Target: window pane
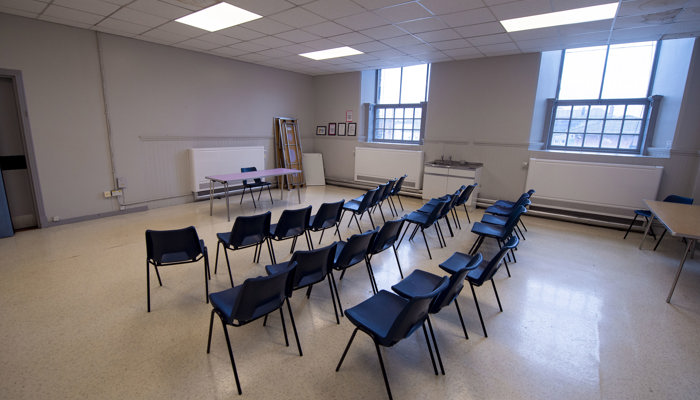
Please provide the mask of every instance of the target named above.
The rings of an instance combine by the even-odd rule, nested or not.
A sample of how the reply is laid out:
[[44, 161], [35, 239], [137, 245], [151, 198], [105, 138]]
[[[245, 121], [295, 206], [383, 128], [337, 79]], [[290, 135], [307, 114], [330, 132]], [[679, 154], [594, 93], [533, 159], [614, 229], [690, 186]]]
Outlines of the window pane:
[[427, 79], [427, 72], [428, 64], [421, 64], [403, 68], [402, 86], [400, 103], [419, 103], [426, 100], [425, 98]]
[[588, 112], [588, 106], [574, 106], [573, 109], [572, 114], [572, 118], [587, 118]]
[[385, 114], [385, 109], [381, 108], [379, 109], [377, 109], [377, 117], [380, 118], [384, 118]]
[[605, 126], [604, 129], [604, 133], [619, 133], [621, 129], [622, 123], [622, 121], [618, 120], [606, 120]]
[[556, 146], [565, 146], [566, 142], [566, 137], [568, 136], [564, 133], [556, 133], [552, 135], [552, 138], [551, 145]]
[[385, 124], [385, 120], [383, 119], [377, 119], [377, 128], [382, 129], [383, 129]]
[[401, 80], [401, 68], [393, 68], [389, 69], [380, 69], [380, 83], [378, 101], [379, 104], [395, 104], [399, 103], [399, 96]]
[[395, 118], [403, 118], [404, 110], [400, 108], [399, 109], [395, 109], [394, 114]]
[[605, 117], [606, 107], [605, 105], [594, 105], [590, 107], [590, 111], [589, 118], [600, 119], [604, 118]]
[[376, 129], [378, 130], [375, 130], [375, 138], [378, 139], [383, 139], [384, 134], [384, 130], [380, 129]]
[[601, 138], [601, 135], [597, 134], [589, 134], [585, 136], [584, 145], [584, 147], [595, 148], [599, 147]]
[[393, 118], [394, 116], [394, 109], [386, 109], [386, 117], [389, 118]]
[[625, 105], [610, 105], [609, 107], [608, 105], [607, 118], [610, 119], [620, 119], [624, 117]]
[[562, 118], [566, 119], [570, 118], [571, 114], [571, 106], [558, 106], [556, 112], [556, 118]]
[[628, 105], [627, 108], [625, 115], [628, 118], [637, 118], [641, 119], [643, 117], [644, 111], [644, 105]]
[[602, 98], [610, 99], [619, 98], [641, 98], [646, 97], [655, 54], [656, 42], [642, 42], [638, 43], [632, 43], [611, 45], [609, 52], [602, 94]]
[[388, 130], [394, 129], [393, 128], [394, 124], [394, 120], [387, 120], [386, 119], [384, 128]]
[[622, 133], [640, 134], [641, 132], [641, 120], [625, 120], [623, 126]]
[[422, 108], [417, 108], [413, 109], [415, 110], [415, 118], [421, 118], [422, 114]]
[[412, 140], [412, 131], [404, 131], [403, 136], [403, 140], [408, 141]]
[[603, 128], [603, 120], [589, 120], [587, 125], [586, 128], [586, 132], [589, 133], [601, 133]]
[[411, 119], [404, 119], [403, 124], [403, 128], [409, 130], [413, 129], [413, 120]]
[[567, 146], [573, 146], [578, 147], [582, 146], [583, 140], [583, 135], [581, 134], [572, 134], [568, 136]]
[[394, 130], [393, 133], [393, 139], [396, 140], [401, 140], [402, 138], [402, 131], [400, 130]]
[[413, 133], [413, 141], [420, 141], [420, 130], [414, 130]]
[[586, 120], [571, 120], [570, 128], [570, 132], [575, 133], [583, 133], [585, 129], [586, 124]]
[[413, 118], [413, 113], [414, 109], [412, 108], [406, 108], [408, 109], [404, 109], [404, 117], [407, 118]]
[[637, 147], [639, 136], [635, 135], [622, 135], [620, 141], [619, 149], [636, 149]]
[[566, 50], [562, 72], [560, 91], [558, 97], [560, 99], [597, 99], [599, 96], [600, 85], [602, 81], [602, 77], [606, 51], [606, 46], [599, 46], [577, 49], [570, 49]]
[[568, 132], [569, 121], [568, 119], [564, 120], [556, 119], [554, 125], [553, 132]]
[[601, 145], [602, 148], [617, 148], [618, 143], [619, 135], [603, 135], [603, 137]]

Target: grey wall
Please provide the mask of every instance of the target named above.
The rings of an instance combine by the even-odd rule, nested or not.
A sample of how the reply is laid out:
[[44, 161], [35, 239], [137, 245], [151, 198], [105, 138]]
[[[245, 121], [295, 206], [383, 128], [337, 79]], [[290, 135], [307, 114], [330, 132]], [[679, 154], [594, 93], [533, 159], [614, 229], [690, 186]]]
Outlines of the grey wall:
[[313, 149], [313, 124], [312, 78], [305, 75], [258, 66], [194, 52], [0, 13], [0, 37], [13, 39], [0, 41], [0, 68], [22, 70], [37, 168], [45, 211], [48, 218], [58, 217], [62, 220], [87, 217], [118, 211], [120, 205], [115, 198], [105, 199], [102, 193], [114, 188], [114, 176], [125, 177], [127, 184], [122, 201], [128, 207], [161, 205], [191, 201], [186, 148], [229, 146], [266, 145], [266, 167], [274, 166], [273, 117], [281, 116], [298, 118], [302, 129], [303, 149]]

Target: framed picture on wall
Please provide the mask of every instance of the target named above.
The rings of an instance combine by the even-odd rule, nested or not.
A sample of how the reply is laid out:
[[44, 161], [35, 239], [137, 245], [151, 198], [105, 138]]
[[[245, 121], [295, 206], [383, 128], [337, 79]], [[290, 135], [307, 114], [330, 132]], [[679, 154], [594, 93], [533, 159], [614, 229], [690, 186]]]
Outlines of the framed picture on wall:
[[337, 124], [337, 132], [338, 136], [345, 136], [346, 134], [346, 123], [342, 122]]
[[336, 135], [336, 123], [329, 123], [328, 126], [328, 135]]
[[347, 135], [350, 136], [356, 136], [357, 132], [356, 133], [357, 125], [356, 123], [350, 123], [348, 124]]
[[317, 135], [326, 135], [326, 126], [317, 126], [316, 136]]

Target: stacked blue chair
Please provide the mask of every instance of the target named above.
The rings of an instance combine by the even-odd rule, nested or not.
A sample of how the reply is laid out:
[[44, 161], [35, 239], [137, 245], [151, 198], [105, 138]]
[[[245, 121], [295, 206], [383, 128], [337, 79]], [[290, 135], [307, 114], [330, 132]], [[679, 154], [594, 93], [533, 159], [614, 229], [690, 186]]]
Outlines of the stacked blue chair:
[[443, 247], [444, 239], [439, 224], [436, 223], [444, 207], [447, 207], [450, 200], [441, 200], [436, 202], [430, 213], [426, 213], [417, 211], [412, 212], [404, 217], [406, 222], [406, 228], [400, 239], [398, 247], [401, 243], [411, 225], [415, 225], [414, 229], [409, 240], [413, 238], [418, 229], [420, 229], [423, 236], [430, 260], [432, 258], [426, 236], [425, 235], [425, 230], [434, 224], [441, 249]]
[[[277, 224], [270, 224], [269, 239], [271, 240], [280, 241], [289, 239], [293, 239], [292, 245], [290, 251], [291, 255], [294, 251], [298, 236], [304, 235], [307, 241], [307, 248], [312, 250], [312, 245], [309, 236], [305, 235], [307, 228], [309, 224], [312, 206], [309, 206], [301, 209], [291, 210], [283, 210]], [[277, 263], [273, 247], [270, 242], [270, 246], [273, 263]]]
[[339, 231], [339, 224], [343, 206], [344, 204], [344, 199], [340, 201], [331, 203], [323, 203], [316, 214], [311, 216], [309, 224], [307, 228], [307, 234], [309, 237], [309, 241], [312, 245], [310, 238], [310, 232], [316, 232], [320, 231], [321, 235], [319, 239], [319, 244], [321, 243], [323, 235], [326, 229], [335, 227], [335, 232], [338, 236], [339, 240], [342, 240]]
[[219, 247], [223, 247], [232, 288], [234, 285], [227, 250], [237, 250], [255, 246], [253, 261], [259, 262], [263, 244], [267, 244], [271, 262], [274, 262], [271, 245], [268, 239], [270, 230], [271, 211], [265, 213], [251, 216], [239, 216], [235, 219], [231, 232], [216, 233], [218, 239], [215, 266], [215, 275], [218, 268]]

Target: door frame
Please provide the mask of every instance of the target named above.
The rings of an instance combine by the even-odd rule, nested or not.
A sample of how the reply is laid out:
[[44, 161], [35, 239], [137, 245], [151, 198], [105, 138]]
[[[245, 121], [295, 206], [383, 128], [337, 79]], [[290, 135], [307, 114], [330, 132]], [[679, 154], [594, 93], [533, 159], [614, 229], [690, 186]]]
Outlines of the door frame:
[[25, 95], [21, 70], [16, 70], [0, 68], [0, 77], [8, 78], [12, 81], [17, 109], [19, 113], [18, 117], [21, 134], [22, 143], [25, 151], [25, 155], [32, 194], [34, 210], [37, 220], [38, 227], [41, 228], [48, 226], [48, 220], [45, 213], [37, 169], [36, 164], [36, 159], [31, 132]]

